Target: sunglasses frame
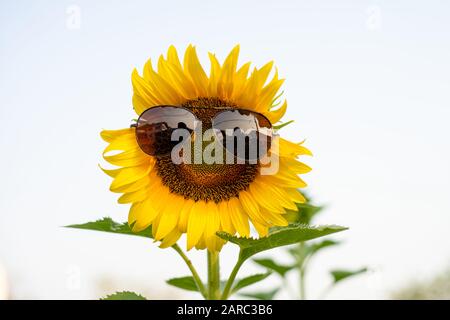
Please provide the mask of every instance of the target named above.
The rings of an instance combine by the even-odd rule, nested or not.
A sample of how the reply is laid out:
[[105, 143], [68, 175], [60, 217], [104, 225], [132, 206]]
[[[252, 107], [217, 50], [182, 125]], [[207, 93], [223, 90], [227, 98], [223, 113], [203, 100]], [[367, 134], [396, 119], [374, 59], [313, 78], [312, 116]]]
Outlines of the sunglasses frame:
[[[241, 108], [223, 107], [225, 108], [217, 107], [206, 107], [209, 109], [221, 110], [214, 115], [211, 119], [211, 124], [212, 126], [213, 119], [223, 112], [236, 110], [241, 111], [246, 111], [252, 114], [258, 115], [264, 118], [270, 126], [268, 129], [273, 130], [273, 126], [270, 120], [266, 116], [262, 114], [249, 109]], [[139, 121], [144, 114], [146, 112], [152, 109], [157, 108], [171, 107], [174, 108], [183, 109], [187, 111], [195, 117], [195, 120], [201, 122], [201, 120], [194, 114], [190, 108], [182, 106], [170, 105], [157, 105], [148, 108], [141, 113], [137, 119], [135, 123], [130, 125], [130, 129], [134, 127], [136, 130], [138, 125]], [[139, 142], [137, 139], [137, 135], [135, 133], [136, 139], [138, 144], [141, 149]], [[161, 154], [156, 156], [162, 156], [167, 154]], [[200, 106], [196, 107], [191, 108], [203, 108]], [[154, 154], [149, 156], [155, 156]], [[273, 133], [271, 131], [271, 136]], [[258, 125], [259, 127], [259, 120]], [[218, 138], [220, 137], [215, 136]]]

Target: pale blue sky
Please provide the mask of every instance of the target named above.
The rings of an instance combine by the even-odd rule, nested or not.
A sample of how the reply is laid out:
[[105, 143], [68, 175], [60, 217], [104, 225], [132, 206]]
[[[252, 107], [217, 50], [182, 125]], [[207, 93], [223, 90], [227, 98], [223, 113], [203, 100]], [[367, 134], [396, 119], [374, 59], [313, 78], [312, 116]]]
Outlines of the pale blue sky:
[[[295, 119], [295, 123], [282, 130], [281, 134], [293, 140], [304, 140], [316, 156], [307, 162], [315, 170], [306, 176], [310, 192], [318, 202], [329, 205], [320, 222], [347, 225], [352, 229], [339, 236], [346, 244], [317, 257], [310, 273], [311, 297], [316, 296], [329, 280], [326, 271], [333, 267], [356, 267], [366, 264], [375, 270], [372, 274], [343, 284], [329, 296], [336, 298], [383, 298], [392, 290], [410, 281], [426, 278], [450, 264], [450, 204], [448, 198], [450, 183], [449, 121], [450, 117], [450, 5], [443, 1], [265, 1], [78, 1], [41, 1], [1, 1], [0, 6], [0, 136], [2, 179], [0, 187], [0, 263], [8, 270], [14, 295], [19, 298], [96, 298], [95, 282], [104, 275], [113, 277], [137, 290], [148, 285], [152, 294], [182, 294], [167, 287], [163, 280], [189, 272], [174, 254], [144, 240], [62, 229], [58, 226], [110, 216], [117, 220], [126, 220], [127, 207], [115, 203], [117, 196], [108, 191], [110, 179], [97, 168], [104, 145], [98, 134], [101, 129], [127, 127], [132, 119], [130, 74], [134, 67], [141, 68], [148, 58], [157, 59], [171, 43], [183, 50], [190, 42], [196, 45], [201, 59], [207, 64], [207, 51], [214, 51], [221, 60], [236, 43], [241, 43], [241, 62], [250, 60], [259, 66], [274, 58], [281, 76], [287, 79], [284, 88], [289, 107], [286, 119]], [[80, 8], [80, 25], [68, 24], [67, 8]], [[229, 271], [235, 251], [228, 247], [224, 252], [223, 270]], [[196, 265], [204, 265], [203, 253], [193, 253]], [[259, 269], [250, 264], [242, 270], [243, 276]], [[69, 284], [79, 270], [80, 287]], [[287, 258], [278, 250], [276, 257], [283, 261]]]

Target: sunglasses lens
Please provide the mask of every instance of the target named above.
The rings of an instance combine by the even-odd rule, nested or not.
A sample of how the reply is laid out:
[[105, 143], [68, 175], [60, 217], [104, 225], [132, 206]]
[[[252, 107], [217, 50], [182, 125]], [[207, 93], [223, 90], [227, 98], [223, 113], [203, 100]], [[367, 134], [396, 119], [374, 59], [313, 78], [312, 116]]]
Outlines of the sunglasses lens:
[[169, 154], [173, 148], [180, 142], [180, 140], [172, 141], [172, 135], [176, 129], [182, 129], [187, 130], [191, 133], [194, 129], [196, 120], [195, 116], [186, 109], [169, 106], [162, 106], [160, 107], [154, 107], [145, 111], [139, 118], [136, 127], [136, 136], [138, 144], [143, 151], [148, 154], [154, 156]]
[[213, 119], [212, 124], [213, 128], [222, 134], [218, 134], [219, 140], [227, 151], [231, 153], [236, 157], [248, 161], [254, 161], [259, 159], [266, 155], [271, 146], [272, 128], [270, 121], [260, 114], [245, 110], [235, 110], [224, 111], [220, 113]]

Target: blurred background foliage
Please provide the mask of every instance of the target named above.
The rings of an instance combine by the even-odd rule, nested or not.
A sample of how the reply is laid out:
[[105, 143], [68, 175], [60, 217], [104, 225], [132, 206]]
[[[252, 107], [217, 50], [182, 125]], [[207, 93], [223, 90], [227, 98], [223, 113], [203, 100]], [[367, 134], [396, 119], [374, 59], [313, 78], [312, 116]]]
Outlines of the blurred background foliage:
[[417, 281], [410, 284], [393, 292], [389, 297], [393, 299], [410, 300], [446, 300], [450, 299], [450, 267], [441, 272], [428, 280], [419, 282]]
[[[324, 239], [299, 243], [284, 249], [290, 255], [292, 263], [288, 264], [280, 264], [275, 260], [269, 257], [253, 259], [255, 263], [277, 274], [281, 277], [282, 282], [279, 287], [273, 289], [265, 292], [242, 293], [241, 296], [257, 299], [273, 299], [278, 292], [283, 289], [288, 290], [292, 299], [305, 299], [309, 298], [307, 291], [307, 272], [311, 259], [321, 252], [325, 249], [335, 247], [341, 244], [341, 242], [333, 240], [329, 236]], [[323, 210], [324, 206], [313, 205], [310, 198], [305, 195], [307, 202], [303, 204], [297, 204], [297, 211], [288, 211], [287, 218], [290, 223], [300, 223], [312, 226], [315, 219]], [[345, 281], [368, 271], [367, 267], [358, 267], [360, 268], [340, 269], [330, 270], [329, 273], [331, 279], [329, 284], [324, 290], [319, 297], [311, 297], [317, 299], [321, 299], [325, 298], [329, 291], [340, 282]], [[292, 272], [297, 272], [298, 284], [295, 288], [291, 288], [287, 279], [287, 275]]]

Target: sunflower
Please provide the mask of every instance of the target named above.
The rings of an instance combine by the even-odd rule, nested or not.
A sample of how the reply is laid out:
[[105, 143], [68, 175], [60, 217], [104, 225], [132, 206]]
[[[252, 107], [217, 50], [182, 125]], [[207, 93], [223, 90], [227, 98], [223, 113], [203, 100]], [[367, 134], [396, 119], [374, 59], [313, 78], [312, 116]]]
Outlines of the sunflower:
[[[103, 130], [100, 135], [108, 144], [103, 154], [104, 160], [119, 168], [102, 170], [114, 179], [109, 190], [121, 194], [118, 202], [124, 204], [131, 203], [128, 222], [137, 233], [151, 225], [154, 239], [160, 241], [163, 248], [175, 244], [183, 233], [187, 233], [187, 249], [195, 248], [219, 251], [224, 243], [216, 234], [217, 230], [249, 238], [251, 224], [262, 238], [266, 236], [270, 227], [288, 225], [285, 215], [288, 210], [296, 210], [296, 203], [306, 202], [299, 190], [307, 185], [298, 175], [310, 172], [310, 168], [296, 159], [302, 155], [311, 155], [310, 151], [299, 143], [290, 142], [282, 138], [276, 140], [279, 159], [279, 171], [272, 175], [263, 175], [259, 164], [210, 165], [198, 164], [176, 165], [166, 157], [152, 157], [143, 152], [137, 144], [134, 127], [117, 130]], [[243, 108], [263, 114], [274, 124], [280, 121], [287, 108], [287, 102], [277, 103], [281, 98], [279, 92], [284, 80], [279, 78], [272, 61], [250, 72], [250, 62], [238, 67], [239, 46], [235, 46], [221, 65], [214, 54], [209, 53], [210, 71], [208, 76], [199, 61], [195, 47], [189, 45], [181, 62], [174, 46], [169, 47], [166, 57], [161, 54], [155, 70], [150, 59], [145, 65], [142, 76], [134, 69], [132, 76], [134, 110], [138, 116], [147, 109], [159, 105], [173, 105], [191, 108], [199, 118], [208, 117], [207, 110], [195, 110], [194, 106], [201, 104], [205, 108], [212, 107]]]

